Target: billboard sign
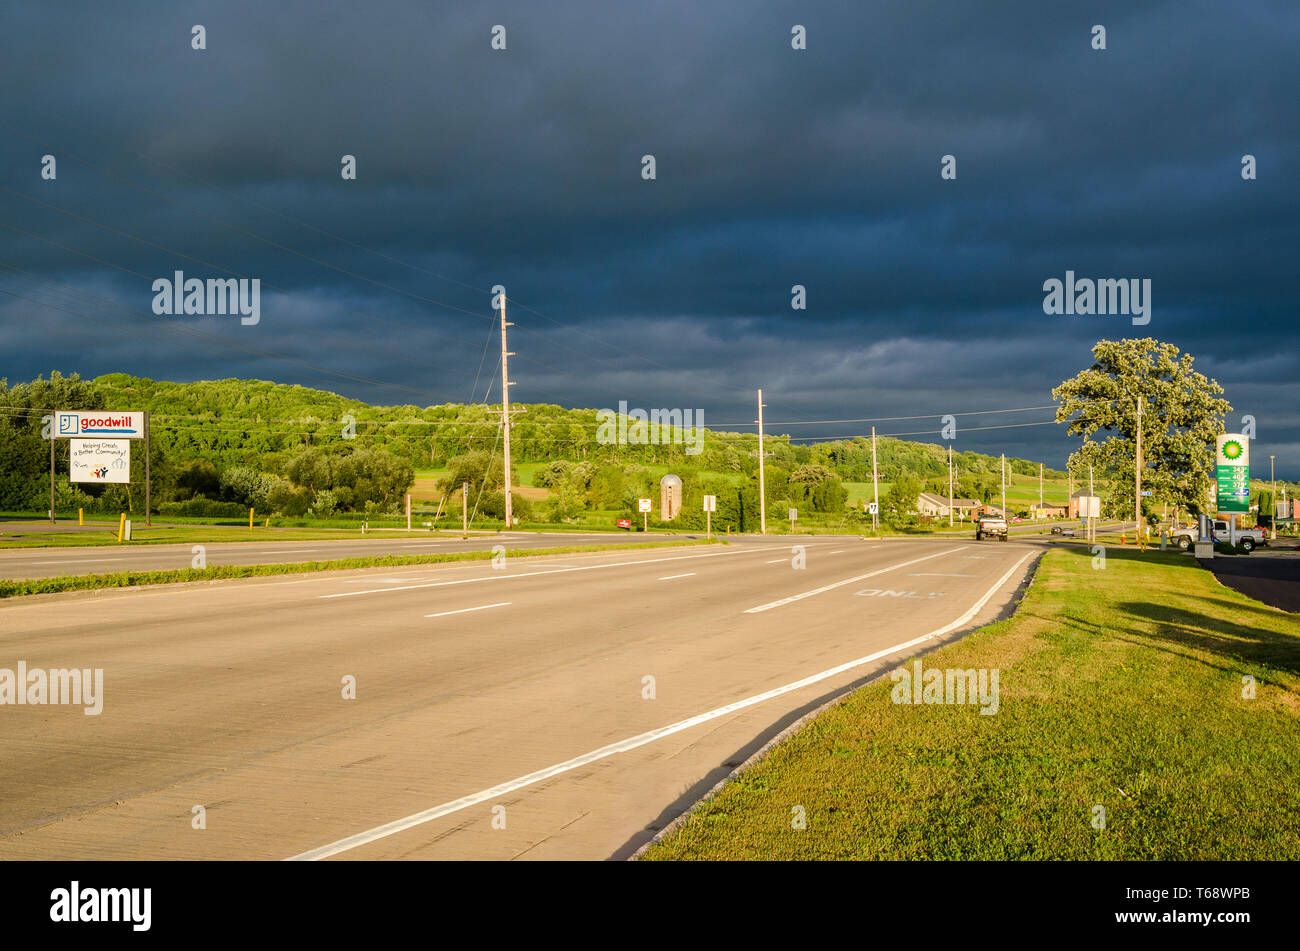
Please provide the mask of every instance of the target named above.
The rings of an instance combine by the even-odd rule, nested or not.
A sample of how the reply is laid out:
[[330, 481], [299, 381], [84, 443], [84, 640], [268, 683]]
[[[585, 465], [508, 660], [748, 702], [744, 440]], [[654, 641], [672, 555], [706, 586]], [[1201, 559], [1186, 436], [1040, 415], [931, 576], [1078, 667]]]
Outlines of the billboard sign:
[[1249, 439], [1241, 434], [1223, 434], [1216, 437], [1216, 500], [1217, 511], [1227, 513], [1244, 513], [1249, 511], [1250, 496], [1249, 475]]
[[120, 411], [99, 411], [91, 412], [69, 411], [57, 411], [53, 433], [55, 438], [64, 439], [97, 437], [101, 439], [144, 439], [144, 412]]
[[70, 444], [70, 481], [85, 483], [130, 483], [130, 442], [124, 439], [71, 439]]

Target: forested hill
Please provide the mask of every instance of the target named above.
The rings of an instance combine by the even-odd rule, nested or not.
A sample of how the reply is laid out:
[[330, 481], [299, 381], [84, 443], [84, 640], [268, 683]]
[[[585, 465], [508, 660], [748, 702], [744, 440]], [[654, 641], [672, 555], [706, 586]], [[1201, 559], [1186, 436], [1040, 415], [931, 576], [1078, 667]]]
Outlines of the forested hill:
[[[361, 445], [381, 447], [410, 461], [415, 468], [435, 468], [468, 451], [499, 447], [499, 412], [481, 404], [375, 406], [327, 391], [265, 381], [233, 379], [179, 383], [112, 373], [90, 381], [108, 408], [150, 410], [160, 442], [177, 462], [204, 456], [219, 466], [248, 463], [275, 472], [277, 459], [287, 458], [307, 445], [328, 445], [343, 441], [349, 415], [355, 419], [355, 438]], [[516, 462], [623, 460], [641, 463], [678, 463], [709, 471], [749, 472], [757, 466], [757, 438], [751, 433], [708, 432], [701, 454], [687, 456], [684, 445], [607, 445], [597, 442], [597, 409], [569, 409], [550, 404], [519, 404], [512, 431], [512, 456]], [[849, 481], [867, 481], [872, 474], [869, 437], [793, 446], [782, 435], [769, 435], [765, 447], [779, 466], [819, 462]], [[946, 447], [885, 437], [878, 440], [880, 478], [890, 482], [905, 471], [923, 479], [947, 473]], [[999, 457], [969, 452], [957, 452], [963, 472], [998, 473]], [[1038, 462], [1013, 458], [1013, 471], [1037, 476]], [[1048, 478], [1065, 476], [1047, 469]]]

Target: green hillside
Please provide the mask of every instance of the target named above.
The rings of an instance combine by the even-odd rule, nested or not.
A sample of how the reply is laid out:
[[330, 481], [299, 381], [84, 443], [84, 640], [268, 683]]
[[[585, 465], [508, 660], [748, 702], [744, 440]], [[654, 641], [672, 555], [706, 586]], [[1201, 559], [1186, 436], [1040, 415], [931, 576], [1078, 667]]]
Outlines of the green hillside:
[[[257, 380], [225, 380], [176, 383], [114, 373], [91, 380], [57, 374], [12, 386], [0, 380], [0, 510], [42, 511], [48, 507], [48, 447], [39, 432], [41, 414], [53, 408], [148, 410], [151, 417], [153, 502], [166, 515], [229, 515], [242, 506], [285, 515], [391, 512], [409, 490], [420, 501], [441, 501], [449, 485], [473, 484], [476, 512], [490, 519], [503, 513], [499, 411], [481, 404], [376, 406], [321, 390]], [[687, 452], [693, 438], [683, 430], [649, 424], [646, 444], [619, 444], [594, 408], [569, 409], [548, 403], [513, 406], [512, 459], [520, 511], [555, 521], [571, 521], [586, 512], [619, 513], [635, 507], [635, 498], [657, 494], [657, 479], [670, 470], [684, 478], [687, 525], [698, 513], [697, 495], [719, 495], [719, 520], [737, 527], [753, 522], [757, 506], [757, 435], [706, 429], [697, 453]], [[871, 442], [867, 436], [795, 446], [785, 434], [766, 436], [768, 502], [777, 511], [796, 506], [814, 522], [819, 513], [833, 525], [870, 496]], [[947, 492], [947, 447], [881, 436], [877, 443], [882, 499], [897, 484], [901, 501], [913, 488]], [[70, 486], [66, 478], [66, 456], [55, 463], [65, 475], [56, 481], [56, 508], [136, 511], [141, 503], [138, 486]], [[958, 495], [994, 501], [1000, 497], [1000, 459], [974, 452], [954, 452]], [[1010, 501], [1037, 499], [1038, 462], [1009, 458]], [[1047, 469], [1043, 494], [1048, 501], [1064, 501], [1066, 474]], [[132, 453], [133, 482], [143, 481], [143, 446]], [[546, 513], [532, 513], [533, 503], [546, 503]]]

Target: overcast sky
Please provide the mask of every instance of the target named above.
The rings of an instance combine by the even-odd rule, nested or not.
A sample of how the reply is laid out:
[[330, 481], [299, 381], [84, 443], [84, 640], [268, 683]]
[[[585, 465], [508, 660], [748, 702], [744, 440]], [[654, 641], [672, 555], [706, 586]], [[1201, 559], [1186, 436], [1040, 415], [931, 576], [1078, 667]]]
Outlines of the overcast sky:
[[[700, 408], [709, 427], [751, 422], [759, 386], [775, 431], [822, 438], [863, 431], [863, 424], [780, 425], [791, 421], [930, 416], [876, 424], [882, 434], [939, 430], [941, 414], [1047, 406], [1051, 388], [1091, 362], [1090, 345], [1101, 337], [1154, 336], [1191, 352], [1235, 408], [1256, 417], [1255, 473], [1276, 453], [1280, 474], [1300, 479], [1298, 328], [1300, 9], [1293, 0], [1137, 2], [660, 2], [78, 3], [7, 0], [0, 20], [0, 366], [12, 383], [55, 369], [91, 376], [114, 371], [174, 380], [250, 377], [317, 386], [378, 403], [482, 402], [499, 354], [488, 288], [503, 283], [511, 299], [513, 400], [589, 407]], [[188, 277], [242, 276], [263, 281], [260, 323], [219, 316], [154, 316], [152, 282], [179, 269]], [[1151, 323], [1135, 327], [1128, 316], [1045, 316], [1043, 281], [1077, 277], [1151, 279]], [[1073, 445], [1061, 427], [973, 428], [1052, 419], [1044, 409], [959, 418], [958, 448], [1039, 458], [1060, 467]], [[806, 286], [807, 310], [791, 309], [794, 284]], [[940, 178], [943, 155], [956, 156], [956, 180]], [[806, 27], [807, 50], [791, 49], [793, 25]], [[357, 180], [340, 176], [343, 155], [356, 156]], [[1244, 154], [1256, 156], [1257, 180], [1242, 180]], [[42, 179], [43, 155], [56, 156], [57, 179]], [[1106, 50], [1092, 49], [1094, 24], [1106, 27]], [[192, 49], [193, 25], [205, 26], [206, 50]], [[505, 26], [505, 51], [490, 48], [495, 25]], [[655, 156], [656, 179], [642, 179], [645, 154]]]

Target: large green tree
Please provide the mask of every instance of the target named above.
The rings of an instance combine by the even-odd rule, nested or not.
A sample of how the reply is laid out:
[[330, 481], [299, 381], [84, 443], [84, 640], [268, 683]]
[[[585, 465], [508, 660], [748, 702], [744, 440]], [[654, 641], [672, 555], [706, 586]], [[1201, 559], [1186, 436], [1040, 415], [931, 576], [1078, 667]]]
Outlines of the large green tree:
[[1215, 437], [1224, 431], [1223, 417], [1232, 411], [1219, 384], [1194, 369], [1194, 358], [1173, 345], [1152, 338], [1099, 341], [1093, 348], [1094, 364], [1055, 388], [1052, 395], [1058, 401], [1057, 422], [1068, 422], [1070, 435], [1082, 438], [1082, 445], [1069, 459], [1074, 472], [1086, 472], [1089, 465], [1109, 474], [1112, 491], [1106, 502], [1107, 516], [1126, 518], [1133, 516], [1138, 404], [1141, 396], [1143, 487], [1152, 491], [1152, 498], [1200, 512], [1211, 488]]

